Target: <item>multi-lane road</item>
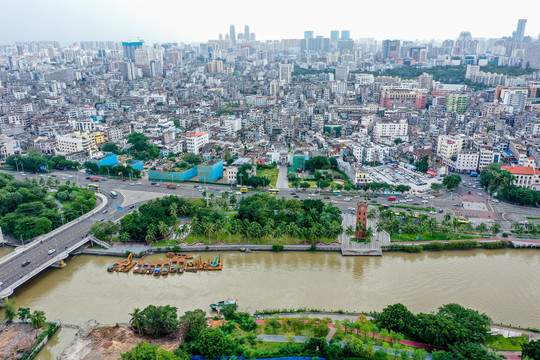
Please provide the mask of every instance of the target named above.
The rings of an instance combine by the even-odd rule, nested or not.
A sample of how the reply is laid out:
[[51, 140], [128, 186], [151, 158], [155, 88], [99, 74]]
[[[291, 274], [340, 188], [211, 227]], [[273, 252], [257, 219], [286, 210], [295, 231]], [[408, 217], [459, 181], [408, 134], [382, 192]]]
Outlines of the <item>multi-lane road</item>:
[[[31, 243], [19, 248], [13, 253], [0, 260], [0, 292], [24, 276], [80, 241], [88, 232], [91, 226], [97, 221], [117, 220], [140, 205], [152, 198], [169, 195], [177, 195], [187, 197], [202, 197], [202, 190], [206, 190], [208, 194], [214, 193], [217, 198], [224, 191], [238, 193], [237, 198], [251, 195], [252, 191], [247, 194], [240, 194], [237, 188], [212, 184], [205, 185], [199, 184], [204, 189], [197, 189], [198, 184], [188, 183], [177, 184], [177, 189], [168, 189], [165, 183], [155, 183], [147, 180], [125, 181], [121, 179], [109, 179], [99, 182], [101, 195], [107, 200], [90, 214], [78, 219]], [[321, 199], [325, 201], [331, 201], [346, 213], [349, 208], [354, 208], [358, 199], [352, 194], [344, 195], [340, 197], [319, 195], [314, 191], [298, 191], [286, 188], [280, 190], [280, 195], [288, 198], [297, 197], [301, 199]], [[494, 211], [506, 214], [504, 220], [499, 221], [504, 229], [509, 229], [512, 222], [524, 220], [526, 216], [537, 215], [538, 209], [528, 208], [502, 203], [492, 203], [485, 195], [487, 207]], [[470, 191], [475, 194], [483, 191], [462, 186], [452, 193], [447, 193], [430, 200], [425, 206], [432, 206], [436, 209], [443, 209], [443, 213], [437, 213], [437, 217], [442, 218], [445, 212], [453, 210], [456, 203], [455, 197]], [[63, 183], [67, 180], [75, 182], [81, 187], [91, 183], [84, 173], [56, 172], [45, 176], [52, 175]], [[22, 180], [27, 177], [35, 177], [39, 179], [39, 174], [23, 174], [10, 172], [17, 178]], [[387, 197], [379, 196], [368, 201], [384, 204], [388, 204]], [[112, 198], [109, 193], [113, 190], [118, 193], [118, 198]], [[143, 200], [133, 194], [145, 194]], [[422, 204], [420, 199], [413, 197], [413, 201]], [[24, 262], [30, 262], [23, 267]], [[51, 249], [55, 252], [50, 254]], [[347, 197], [352, 199], [347, 201]], [[411, 202], [405, 204], [411, 205]]]

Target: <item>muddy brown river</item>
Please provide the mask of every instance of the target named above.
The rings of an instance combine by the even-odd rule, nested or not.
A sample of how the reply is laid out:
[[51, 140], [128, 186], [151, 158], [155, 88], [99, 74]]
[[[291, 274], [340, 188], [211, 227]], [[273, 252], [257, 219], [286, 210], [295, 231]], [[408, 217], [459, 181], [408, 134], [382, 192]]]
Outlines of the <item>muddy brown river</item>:
[[[45, 310], [48, 319], [71, 324], [80, 324], [92, 319], [104, 323], [129, 322], [129, 314], [136, 307], [143, 308], [149, 304], [177, 306], [179, 313], [199, 308], [207, 310], [210, 303], [226, 299], [238, 299], [240, 310], [250, 312], [272, 308], [311, 308], [360, 312], [379, 310], [389, 304], [401, 302], [414, 312], [434, 312], [440, 305], [453, 302], [487, 313], [495, 322], [540, 328], [540, 250], [481, 250], [438, 252], [426, 252], [419, 254], [387, 253], [382, 257], [343, 257], [337, 253], [263, 252], [249, 254], [230, 252], [222, 254], [224, 271], [175, 274], [162, 277], [129, 273], [106, 273], [106, 267], [114, 262], [114, 257], [79, 256], [68, 260], [66, 269], [49, 269], [16, 291], [17, 306]], [[40, 354], [39, 359], [54, 359], [72, 339], [76, 330], [62, 329]], [[216, 253], [203, 253], [203, 260], [215, 258]], [[146, 258], [158, 260], [163, 255]]]

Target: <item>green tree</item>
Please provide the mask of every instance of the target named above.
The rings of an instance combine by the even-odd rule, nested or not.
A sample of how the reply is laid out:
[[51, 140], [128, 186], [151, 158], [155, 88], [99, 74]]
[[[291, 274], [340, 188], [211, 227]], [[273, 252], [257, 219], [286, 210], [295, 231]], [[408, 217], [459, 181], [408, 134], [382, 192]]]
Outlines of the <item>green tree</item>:
[[31, 315], [30, 308], [19, 308], [17, 312], [18, 314], [19, 319], [24, 323], [27, 320], [31, 319]]
[[43, 311], [35, 310], [32, 314], [30, 319], [31, 321], [32, 327], [37, 328], [35, 329], [43, 327], [46, 323], [46, 317], [44, 312]]
[[431, 185], [431, 189], [435, 191], [437, 191], [441, 190], [444, 186], [443, 184], [439, 183], [432, 183]]
[[102, 149], [103, 152], [116, 154], [120, 154], [121, 151], [120, 150], [117, 145], [117, 144], [110, 142], [106, 143], [105, 143]]
[[217, 329], [210, 328], [206, 328], [201, 330], [197, 338], [197, 346], [199, 351], [203, 355], [208, 359], [213, 359], [224, 355], [225, 347], [225, 336], [221, 330]]
[[313, 173], [317, 170], [324, 169], [330, 169], [330, 162], [328, 158], [321, 156], [315, 156], [306, 162], [305, 169]]
[[168, 335], [177, 330], [179, 326], [179, 321], [177, 315], [177, 311], [176, 307], [166, 306], [158, 306], [150, 305], [143, 310], [135, 309], [131, 316], [132, 316], [130, 324], [140, 335], [148, 335], [156, 338]]
[[428, 168], [428, 162], [429, 156], [427, 155], [425, 155], [421, 160], [416, 162], [415, 165], [418, 171], [425, 173], [427, 172]]
[[197, 165], [198, 165], [203, 162], [203, 161], [202, 157], [192, 153], [187, 153], [183, 156], [182, 160], [190, 164]]
[[414, 320], [414, 316], [402, 303], [396, 303], [398, 304], [391, 305], [383, 309], [383, 311], [375, 316], [376, 321], [380, 327], [397, 332], [404, 332], [407, 330]]
[[530, 343], [524, 344], [522, 346], [522, 355], [523, 357], [527, 357], [534, 360], [540, 359], [540, 340], [535, 340], [533, 341], [528, 342]]
[[183, 360], [184, 358], [175, 355], [161, 348], [157, 344], [151, 345], [148, 343], [138, 343], [135, 348], [132, 349], [121, 355], [121, 360]]
[[449, 175], [445, 177], [444, 178], [442, 184], [448, 188], [446, 189], [452, 190], [457, 188], [461, 182], [462, 180], [460, 175], [454, 174], [453, 175]]
[[182, 333], [184, 341], [187, 342], [195, 341], [198, 337], [200, 332], [206, 327], [206, 313], [199, 309], [193, 311], [187, 311], [179, 320], [181, 333]]
[[15, 305], [16, 301], [14, 297], [11, 297], [7, 302], [4, 307], [4, 319], [7, 324], [11, 324], [17, 315], [16, 309]]

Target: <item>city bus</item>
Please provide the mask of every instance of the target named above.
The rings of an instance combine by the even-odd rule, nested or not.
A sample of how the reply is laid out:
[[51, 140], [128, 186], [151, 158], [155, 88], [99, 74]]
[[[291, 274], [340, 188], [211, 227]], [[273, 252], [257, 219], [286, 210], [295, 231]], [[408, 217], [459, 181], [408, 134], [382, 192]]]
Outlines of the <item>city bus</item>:
[[248, 188], [244, 187], [243, 187], [239, 190], [243, 193], [247, 193], [248, 192]]
[[331, 192], [335, 195], [340, 195], [341, 193], [341, 191], [336, 189], [335, 189]]
[[110, 194], [112, 198], [117, 198], [118, 194], [114, 191], [111, 191]]
[[276, 188], [273, 188], [269, 189], [268, 193], [271, 194], [279, 194], [280, 192], [280, 190]]
[[470, 221], [464, 220], [458, 220], [459, 224], [470, 224]]
[[88, 188], [91, 189], [96, 190], [94, 191], [99, 191], [100, 189], [100, 185], [94, 184], [88, 184]]

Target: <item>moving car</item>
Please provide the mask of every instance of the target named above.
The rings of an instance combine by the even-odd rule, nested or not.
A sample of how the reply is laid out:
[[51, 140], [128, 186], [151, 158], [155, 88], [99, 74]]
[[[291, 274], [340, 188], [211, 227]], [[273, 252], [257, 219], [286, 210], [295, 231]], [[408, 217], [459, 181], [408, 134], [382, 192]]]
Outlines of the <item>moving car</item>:
[[25, 267], [31, 263], [30, 261], [26, 261], [22, 263], [22, 267]]
[[48, 251], [48, 255], [53, 255], [51, 254], [55, 253], [56, 249], [52, 249]]

